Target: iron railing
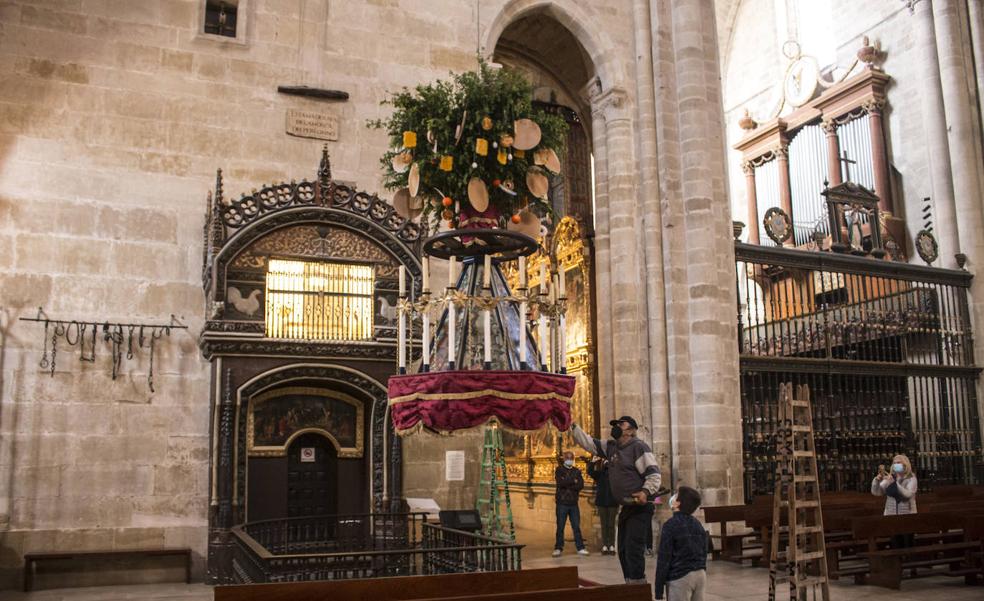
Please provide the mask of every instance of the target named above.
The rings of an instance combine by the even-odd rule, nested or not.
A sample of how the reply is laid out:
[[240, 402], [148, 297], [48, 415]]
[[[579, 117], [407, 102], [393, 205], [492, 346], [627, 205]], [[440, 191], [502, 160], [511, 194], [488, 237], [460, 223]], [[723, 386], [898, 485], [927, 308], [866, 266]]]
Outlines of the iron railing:
[[974, 363], [968, 296], [971, 275], [963, 271], [927, 267], [848, 255], [735, 244], [746, 498], [772, 492], [779, 384], [788, 382], [809, 385], [813, 402], [819, 469], [823, 485], [830, 490], [866, 490], [879, 464], [888, 464], [896, 453], [908, 454], [920, 478], [920, 488], [941, 484], [980, 482], [981, 436], [978, 417], [977, 384], [980, 370]]
[[235, 540], [233, 563], [236, 581], [242, 583], [305, 581], [488, 571], [517, 570], [521, 568], [521, 545], [426, 523], [424, 513], [364, 514], [281, 519], [247, 524], [232, 529]]

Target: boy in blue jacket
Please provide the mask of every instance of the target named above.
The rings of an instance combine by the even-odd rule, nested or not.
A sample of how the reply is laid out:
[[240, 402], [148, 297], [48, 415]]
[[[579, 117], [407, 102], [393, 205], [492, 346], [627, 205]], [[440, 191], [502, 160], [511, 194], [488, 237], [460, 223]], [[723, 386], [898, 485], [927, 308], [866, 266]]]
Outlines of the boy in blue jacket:
[[706, 557], [708, 550], [708, 535], [702, 524], [692, 515], [700, 505], [701, 497], [698, 491], [682, 485], [670, 500], [670, 506], [674, 514], [662, 527], [657, 559], [657, 565], [655, 577], [655, 599], [660, 600], [667, 594], [668, 601], [703, 601], [703, 594], [706, 578]]

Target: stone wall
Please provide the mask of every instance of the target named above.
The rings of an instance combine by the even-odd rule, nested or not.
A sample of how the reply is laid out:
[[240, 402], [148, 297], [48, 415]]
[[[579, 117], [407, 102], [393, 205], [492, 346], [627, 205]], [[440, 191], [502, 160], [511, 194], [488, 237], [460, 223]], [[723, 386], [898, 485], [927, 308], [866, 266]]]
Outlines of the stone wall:
[[[633, 64], [629, 9], [604, 2], [483, 2], [477, 5], [453, 0], [341, 2], [286, 0], [239, 0], [247, 18], [244, 43], [199, 34], [200, 0], [14, 0], [0, 4], [0, 327], [0, 584], [13, 585], [24, 551], [141, 546], [190, 546], [197, 552], [196, 573], [201, 576], [208, 500], [209, 372], [195, 345], [203, 317], [200, 271], [204, 201], [217, 167], [225, 169], [227, 197], [275, 181], [314, 176], [322, 141], [286, 136], [283, 127], [287, 108], [327, 111], [339, 117], [339, 140], [329, 143], [334, 176], [380, 193], [378, 158], [386, 146], [385, 135], [365, 128], [365, 121], [386, 114], [379, 102], [390, 91], [473, 67], [477, 43], [524, 11], [548, 6], [570, 28], [593, 36], [592, 54], [608, 86]], [[35, 315], [40, 305], [51, 317], [100, 321], [166, 322], [172, 314], [189, 327], [162, 343], [155, 361], [155, 394], [145, 386], [149, 357], [143, 352], [112, 382], [106, 346], [92, 365], [62, 348], [53, 378], [39, 368], [42, 328], [17, 318]], [[308, 85], [348, 91], [349, 101], [328, 103], [277, 94], [277, 85]], [[441, 471], [442, 447], [407, 442], [406, 464]], [[442, 493], [449, 504], [464, 505], [473, 501], [467, 489]], [[409, 471], [406, 492], [416, 492], [433, 477]]]

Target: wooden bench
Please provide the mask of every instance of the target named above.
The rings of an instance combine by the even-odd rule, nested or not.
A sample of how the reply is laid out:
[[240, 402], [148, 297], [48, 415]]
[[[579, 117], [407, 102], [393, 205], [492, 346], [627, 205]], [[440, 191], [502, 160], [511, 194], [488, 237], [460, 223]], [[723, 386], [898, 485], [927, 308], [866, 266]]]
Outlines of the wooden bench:
[[[879, 544], [885, 537], [910, 534], [926, 534], [937, 535], [955, 530], [963, 530], [967, 521], [964, 516], [947, 513], [925, 513], [908, 515], [858, 518], [852, 522], [852, 531], [856, 539], [867, 539], [867, 550], [861, 554], [869, 560], [869, 574], [867, 578], [861, 575], [856, 576], [857, 581], [899, 590], [906, 569], [912, 577], [931, 575], [964, 575], [970, 582], [975, 571], [971, 568], [970, 556], [981, 548], [981, 540], [965, 540], [957, 542], [922, 544], [900, 549], [880, 549]], [[928, 573], [918, 574], [920, 568], [932, 568], [937, 566], [948, 566], [947, 571], [932, 570]]]
[[745, 519], [746, 505], [733, 505], [729, 506], [703, 507], [705, 522], [718, 524], [720, 534], [712, 535], [712, 538], [718, 538], [720, 542], [720, 549], [715, 549], [712, 554], [712, 558], [741, 563], [748, 558], [753, 566], [757, 566], [761, 560], [763, 551], [761, 545], [754, 542], [759, 536], [755, 530], [747, 530], [742, 532], [728, 531], [728, 523], [740, 523], [740, 528], [746, 528]]
[[395, 601], [440, 599], [444, 601], [471, 600], [476, 601], [603, 601], [616, 598], [622, 601], [650, 601], [652, 593], [649, 584], [580, 587], [576, 566], [515, 571], [467, 573], [440, 575], [287, 583], [218, 586], [214, 590], [214, 601], [323, 601], [328, 598], [343, 601]]
[[23, 591], [30, 591], [34, 583], [34, 574], [37, 564], [48, 561], [85, 559], [94, 560], [104, 560], [163, 557], [180, 557], [184, 559], [185, 579], [186, 584], [191, 582], [191, 567], [192, 553], [190, 548], [159, 548], [157, 549], [135, 549], [45, 552], [32, 552], [24, 554]]

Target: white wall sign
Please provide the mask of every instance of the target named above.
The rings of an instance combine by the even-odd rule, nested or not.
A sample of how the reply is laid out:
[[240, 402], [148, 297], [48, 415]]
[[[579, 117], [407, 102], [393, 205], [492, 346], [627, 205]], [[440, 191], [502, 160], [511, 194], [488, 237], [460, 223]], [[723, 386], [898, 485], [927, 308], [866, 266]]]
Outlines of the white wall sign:
[[446, 481], [463, 481], [465, 474], [465, 451], [446, 451]]
[[316, 449], [312, 447], [305, 447], [300, 449], [300, 462], [308, 463], [309, 462], [315, 462], [316, 454]]
[[286, 134], [301, 137], [333, 141], [338, 140], [338, 117], [325, 112], [293, 109], [287, 109], [286, 116]]

